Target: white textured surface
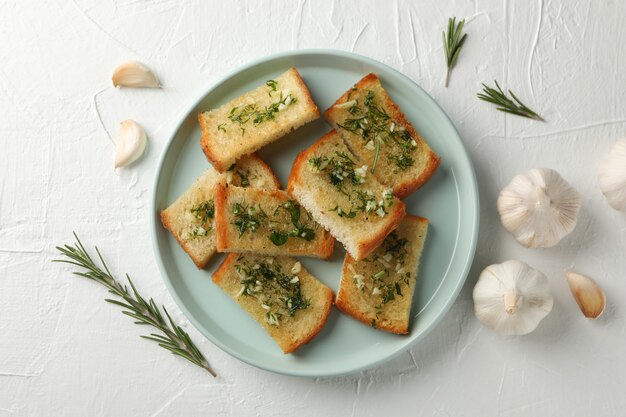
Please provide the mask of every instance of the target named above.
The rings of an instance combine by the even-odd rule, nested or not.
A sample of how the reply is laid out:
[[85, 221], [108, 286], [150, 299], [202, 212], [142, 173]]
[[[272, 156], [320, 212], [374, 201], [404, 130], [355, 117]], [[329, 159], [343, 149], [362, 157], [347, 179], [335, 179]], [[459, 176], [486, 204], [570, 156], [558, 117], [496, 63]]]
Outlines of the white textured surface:
[[[0, 416], [169, 416], [388, 415], [617, 416], [626, 408], [622, 382], [626, 365], [625, 274], [626, 215], [611, 210], [596, 185], [595, 170], [616, 138], [626, 135], [626, 29], [626, 3], [619, 1], [358, 1], [245, 2], [156, 0], [136, 1], [59, 0], [55, 1], [0, 1]], [[238, 362], [190, 331], [220, 376], [216, 379], [138, 338], [141, 330], [104, 301], [104, 289], [70, 276], [69, 269], [48, 263], [57, 244], [70, 242], [73, 229], [89, 244], [99, 245], [117, 273], [129, 271], [143, 292], [161, 301], [183, 322], [158, 273], [149, 240], [147, 202], [157, 159], [181, 111], [225, 72], [268, 53], [312, 46], [356, 51], [389, 64], [414, 79], [443, 106], [457, 126], [476, 165], [482, 204], [480, 239], [472, 275], [452, 310], [427, 338], [409, 352], [379, 368], [344, 378], [313, 380], [274, 375]], [[495, 207], [497, 193], [515, 174], [536, 166], [554, 167], [585, 196], [578, 228], [555, 249], [524, 250], [500, 227]], [[532, 335], [501, 338], [480, 325], [472, 313], [471, 288], [484, 265], [518, 257], [548, 274], [555, 297], [554, 310]], [[115, 136], [119, 122], [127, 118], [138, 120], [149, 134], [149, 150], [140, 163], [118, 175], [113, 174], [110, 135]], [[566, 266], [593, 276], [608, 293], [609, 310], [597, 323], [584, 320], [571, 298], [562, 271]], [[549, 120], [544, 124], [504, 115], [474, 97], [482, 83], [496, 78]], [[139, 59], [155, 69], [164, 86], [163, 90], [115, 90], [110, 83], [111, 68], [127, 59]], [[468, 39], [447, 89], [442, 88], [443, 69], [441, 30], [450, 15], [466, 16]]]

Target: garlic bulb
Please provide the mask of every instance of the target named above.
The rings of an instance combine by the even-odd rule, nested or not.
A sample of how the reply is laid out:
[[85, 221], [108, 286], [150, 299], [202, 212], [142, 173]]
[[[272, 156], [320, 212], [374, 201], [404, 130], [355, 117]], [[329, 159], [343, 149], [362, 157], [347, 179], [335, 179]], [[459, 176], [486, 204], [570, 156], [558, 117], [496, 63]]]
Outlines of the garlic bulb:
[[115, 168], [129, 165], [140, 157], [143, 153], [146, 147], [147, 141], [147, 137], [145, 131], [139, 124], [132, 120], [126, 120], [121, 123], [118, 139], [116, 143], [115, 156]]
[[497, 204], [503, 226], [523, 245], [530, 248], [554, 246], [575, 228], [581, 201], [580, 195], [554, 170], [542, 168], [537, 168], [515, 177], [500, 193]]
[[598, 170], [598, 175], [599, 185], [603, 193], [611, 206], [617, 210], [626, 211], [626, 138], [617, 141], [612, 148], [608, 157], [600, 166]]
[[130, 61], [125, 63], [124, 63], [115, 68], [112, 77], [112, 82], [115, 87], [121, 86], [126, 87], [141, 87], [158, 88], [160, 87], [160, 83], [158, 79], [146, 65], [136, 61]]
[[599, 317], [603, 313], [606, 303], [605, 295], [595, 282], [594, 280], [584, 275], [571, 271], [567, 271], [566, 275], [570, 289], [580, 309], [585, 317], [594, 319]]
[[535, 329], [543, 318], [552, 310], [553, 300], [546, 276], [539, 271], [520, 261], [511, 260], [503, 263], [488, 266], [481, 274], [473, 290], [474, 307], [477, 318], [486, 326], [499, 333], [509, 335], [521, 335], [529, 333]]

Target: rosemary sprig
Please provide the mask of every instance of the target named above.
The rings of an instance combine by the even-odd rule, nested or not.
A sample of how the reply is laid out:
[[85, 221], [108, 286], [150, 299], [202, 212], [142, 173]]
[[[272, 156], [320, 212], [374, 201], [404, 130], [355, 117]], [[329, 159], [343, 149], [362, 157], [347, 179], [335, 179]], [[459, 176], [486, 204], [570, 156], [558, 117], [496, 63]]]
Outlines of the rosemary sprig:
[[461, 37], [462, 30], [466, 19], [461, 20], [457, 25], [456, 20], [456, 16], [448, 19], [448, 30], [443, 32], [443, 37], [444, 51], [446, 59], [447, 68], [444, 85], [448, 87], [449, 78], [450, 72], [456, 63], [458, 56], [468, 34], [465, 34]]
[[498, 110], [520, 116], [529, 118], [540, 121], [544, 121], [544, 119], [535, 112], [522, 103], [514, 94], [511, 90], [508, 90], [513, 99], [508, 98], [500, 87], [497, 81], [494, 80], [497, 89], [488, 86], [483, 83], [483, 93], [478, 93], [477, 95], [479, 99], [495, 104]]
[[94, 281], [104, 286], [113, 294], [123, 300], [104, 299], [108, 302], [124, 308], [122, 313], [135, 319], [135, 323], [141, 325], [149, 325], [159, 330], [162, 334], [153, 333], [149, 335], [142, 335], [141, 337], [155, 342], [163, 348], [168, 350], [173, 354], [181, 357], [208, 371], [211, 375], [216, 376], [203, 355], [197, 348], [187, 333], [179, 326], [175, 324], [164, 306], [161, 307], [165, 314], [165, 318], [151, 297], [147, 302], [139, 293], [127, 273], [126, 276], [132, 292], [113, 277], [99, 251], [96, 246], [95, 249], [102, 267], [98, 266], [86, 251], [76, 233], [73, 233], [77, 243], [73, 246], [67, 245], [56, 248], [65, 259], [56, 259], [51, 261], [75, 265], [86, 271], [74, 272], [74, 274]]

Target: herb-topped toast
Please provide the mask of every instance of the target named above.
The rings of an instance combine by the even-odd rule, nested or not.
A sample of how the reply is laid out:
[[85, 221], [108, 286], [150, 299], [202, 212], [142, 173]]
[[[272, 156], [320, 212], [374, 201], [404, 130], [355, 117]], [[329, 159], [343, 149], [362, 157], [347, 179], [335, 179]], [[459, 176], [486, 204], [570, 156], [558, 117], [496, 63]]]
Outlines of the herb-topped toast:
[[332, 305], [333, 292], [304, 269], [298, 261], [289, 257], [269, 257], [251, 254], [229, 254], [212, 277], [213, 282], [221, 288], [245, 311], [264, 328], [285, 353], [291, 353], [304, 344], [308, 343], [322, 328], [326, 321]]
[[395, 333], [404, 334], [408, 332], [409, 317], [420, 258], [427, 232], [428, 222], [425, 218], [407, 215], [397, 229], [389, 235], [375, 251], [365, 259], [357, 262], [347, 254], [344, 261], [341, 278], [335, 304], [342, 311], [356, 319], [373, 327]]
[[300, 204], [290, 198], [285, 191], [247, 188], [218, 184], [215, 188], [215, 207], [216, 241], [217, 250], [221, 252], [251, 252], [268, 255], [294, 255], [315, 257], [325, 259], [331, 256], [334, 246], [334, 240], [330, 233], [323, 229]]
[[320, 115], [317, 107], [313, 101], [306, 86], [295, 68], [291, 68], [285, 73], [257, 88], [236, 98], [216, 109], [198, 114], [201, 131], [200, 144], [207, 158], [219, 172], [223, 172], [245, 154], [249, 154], [274, 141], [308, 122], [318, 119]]
[[393, 195], [391, 189], [380, 184], [374, 176], [370, 174], [368, 166], [358, 164], [355, 156], [350, 152], [337, 132], [334, 129], [298, 155], [292, 167], [289, 178], [288, 191], [295, 199], [311, 213], [312, 217], [342, 243], [350, 255], [356, 259], [362, 259], [369, 255], [383, 240], [386, 236], [398, 226], [405, 214], [405, 204]]
[[257, 155], [253, 154], [243, 158], [222, 175], [211, 167], [199, 177], [195, 181], [177, 200], [159, 214], [164, 227], [169, 230], [182, 248], [192, 259], [198, 268], [203, 268], [216, 251], [214, 216], [214, 198], [213, 194], [215, 185], [221, 182], [242, 187], [253, 187], [275, 189], [281, 188], [278, 181], [268, 166]]
[[373, 169], [373, 173], [382, 184], [393, 189], [394, 195], [402, 198], [410, 194], [425, 183], [433, 174], [438, 166], [440, 159], [420, 136], [398, 107], [390, 98], [375, 74], [368, 74], [338, 99], [324, 114], [325, 119], [335, 128], [346, 142], [351, 151], [357, 156], [360, 162]]

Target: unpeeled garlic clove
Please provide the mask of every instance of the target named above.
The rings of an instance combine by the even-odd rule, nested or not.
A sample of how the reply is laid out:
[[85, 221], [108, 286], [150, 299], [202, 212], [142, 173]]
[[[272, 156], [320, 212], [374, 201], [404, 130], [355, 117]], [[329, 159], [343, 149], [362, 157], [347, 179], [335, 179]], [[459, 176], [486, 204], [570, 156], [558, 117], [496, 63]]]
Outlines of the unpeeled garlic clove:
[[610, 204], [615, 210], [626, 211], [626, 138], [617, 141], [612, 148], [607, 159], [601, 163], [598, 169], [598, 179], [600, 188]]
[[129, 119], [122, 122], [121, 123], [118, 139], [116, 143], [115, 160], [115, 168], [129, 165], [140, 157], [143, 153], [146, 147], [147, 141], [147, 137], [145, 131], [139, 124], [134, 121]]
[[148, 67], [142, 63], [137, 61], [129, 61], [122, 64], [115, 68], [112, 77], [113, 85], [116, 87], [120, 86], [127, 87], [139, 87], [158, 88], [160, 87], [160, 83], [158, 79]]
[[588, 318], [595, 319], [599, 317], [603, 312], [605, 308], [606, 302], [605, 296], [603, 292], [595, 282], [594, 280], [584, 275], [571, 271], [566, 271], [566, 275], [570, 289], [576, 301], [584, 316]]

